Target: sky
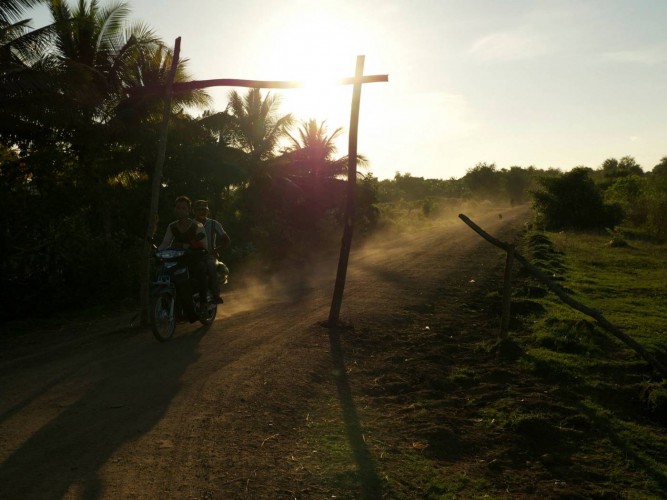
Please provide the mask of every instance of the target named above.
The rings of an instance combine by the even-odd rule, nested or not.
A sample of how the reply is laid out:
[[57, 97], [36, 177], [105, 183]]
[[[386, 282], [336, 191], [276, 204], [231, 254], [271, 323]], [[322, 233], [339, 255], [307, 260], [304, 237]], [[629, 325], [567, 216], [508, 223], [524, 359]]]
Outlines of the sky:
[[[320, 83], [307, 88], [273, 91], [281, 95], [283, 113], [291, 112], [299, 119], [325, 120], [329, 130], [345, 129], [338, 143], [340, 157], [347, 153], [352, 87], [323, 85], [324, 80], [354, 76], [357, 55], [364, 55], [364, 74], [388, 74], [389, 82], [367, 84], [362, 87], [357, 151], [370, 161], [370, 173], [381, 179], [392, 179], [397, 172], [418, 177], [442, 179], [459, 178], [478, 163], [495, 164], [498, 169], [516, 166], [567, 170], [582, 165], [598, 169], [606, 159], [632, 156], [648, 172], [667, 154], [667, 0], [394, 0], [191, 0], [187, 2], [128, 0], [131, 21], [147, 24], [170, 46], [181, 36], [181, 58], [187, 58], [192, 79], [241, 78], [265, 80], [303, 80]], [[214, 111], [225, 109], [230, 88], [211, 88]], [[47, 17], [37, 10], [32, 16], [35, 27], [46, 24]]]

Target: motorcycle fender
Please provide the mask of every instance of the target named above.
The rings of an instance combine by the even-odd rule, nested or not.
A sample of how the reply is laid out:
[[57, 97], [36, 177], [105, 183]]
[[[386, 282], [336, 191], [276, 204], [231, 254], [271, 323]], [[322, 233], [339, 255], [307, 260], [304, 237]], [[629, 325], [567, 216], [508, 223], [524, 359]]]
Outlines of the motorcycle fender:
[[165, 291], [170, 291], [173, 295], [175, 291], [175, 287], [171, 286], [157, 286], [152, 289], [151, 295], [152, 297], [156, 297], [163, 293]]

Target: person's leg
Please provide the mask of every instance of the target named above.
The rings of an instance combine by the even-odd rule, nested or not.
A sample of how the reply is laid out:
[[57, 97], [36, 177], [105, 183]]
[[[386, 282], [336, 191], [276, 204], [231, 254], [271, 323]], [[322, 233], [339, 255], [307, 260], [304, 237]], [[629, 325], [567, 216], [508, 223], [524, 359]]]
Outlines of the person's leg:
[[200, 312], [204, 311], [207, 305], [207, 294], [208, 288], [207, 284], [206, 267], [205, 259], [199, 256], [193, 255], [189, 263], [189, 267], [191, 276], [194, 280], [194, 284], [200, 297], [199, 301], [200, 305]]
[[222, 299], [221, 295], [219, 279], [217, 272], [215, 261], [214, 259], [207, 259], [207, 272], [209, 284], [214, 300], [218, 303], [222, 303]]
[[207, 294], [208, 290], [207, 281], [206, 262], [205, 259], [201, 259], [197, 264], [197, 279], [198, 289], [200, 300], [200, 305], [204, 308], [207, 304]]

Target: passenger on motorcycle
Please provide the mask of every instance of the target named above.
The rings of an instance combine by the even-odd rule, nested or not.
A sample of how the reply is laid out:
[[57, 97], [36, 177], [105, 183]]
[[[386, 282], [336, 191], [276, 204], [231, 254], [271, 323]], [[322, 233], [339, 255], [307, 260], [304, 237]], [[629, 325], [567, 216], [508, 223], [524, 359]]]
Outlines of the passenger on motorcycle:
[[206, 259], [208, 276], [214, 298], [218, 304], [224, 303], [220, 291], [220, 285], [216, 270], [217, 256], [217, 249], [229, 245], [231, 239], [218, 221], [207, 217], [209, 213], [209, 209], [207, 200], [197, 200], [194, 204], [194, 212], [196, 221], [203, 225], [207, 236], [207, 242], [209, 253]]
[[176, 198], [174, 210], [177, 220], [169, 224], [162, 242], [159, 246], [159, 251], [168, 248], [173, 248], [199, 250], [191, 253], [189, 265], [190, 272], [195, 278], [200, 299], [200, 312], [205, 312], [207, 305], [206, 299], [207, 295], [207, 259], [208, 243], [203, 225], [190, 219], [192, 201], [186, 196], [180, 196]]

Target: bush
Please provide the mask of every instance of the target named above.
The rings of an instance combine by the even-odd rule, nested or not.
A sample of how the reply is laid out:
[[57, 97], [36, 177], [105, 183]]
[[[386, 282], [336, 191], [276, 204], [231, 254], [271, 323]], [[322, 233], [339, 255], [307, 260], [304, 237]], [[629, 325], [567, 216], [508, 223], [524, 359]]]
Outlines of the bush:
[[540, 180], [542, 189], [533, 192], [533, 207], [536, 211], [537, 223], [547, 230], [576, 229], [594, 229], [613, 228], [622, 221], [624, 216], [621, 206], [617, 204], [605, 204], [599, 188], [589, 176], [589, 168], [578, 167], [557, 177], [545, 177]]

